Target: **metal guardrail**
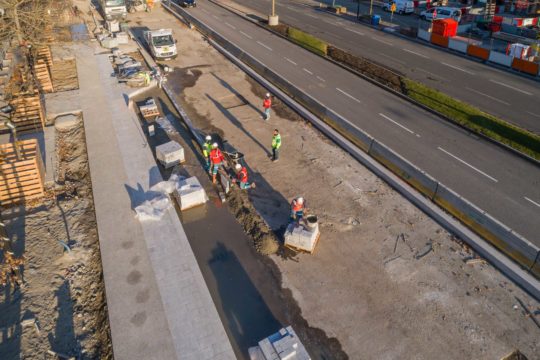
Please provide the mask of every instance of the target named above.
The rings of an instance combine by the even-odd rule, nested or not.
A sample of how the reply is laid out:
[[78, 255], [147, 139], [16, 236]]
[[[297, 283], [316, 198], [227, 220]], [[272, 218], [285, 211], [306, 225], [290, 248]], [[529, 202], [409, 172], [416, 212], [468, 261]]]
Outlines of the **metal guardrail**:
[[[427, 198], [452, 215], [474, 232], [482, 237], [520, 265], [528, 274], [533, 275], [536, 279], [540, 279], [540, 249], [520, 235], [507, 227], [438, 181], [350, 122], [302, 91], [231, 42], [175, 4], [171, 5], [176, 8], [181, 15], [177, 14], [165, 4], [163, 5], [175, 15], [183, 17], [189, 25], [193, 25], [202, 33], [230, 54], [253, 70], [278, 88], [294, 101], [305, 107], [316, 116], [323, 120], [325, 124], [390, 170], [402, 180], [421, 193]], [[532, 281], [535, 283], [532, 287], [522, 284], [535, 298], [540, 298], [540, 289], [537, 281]]]

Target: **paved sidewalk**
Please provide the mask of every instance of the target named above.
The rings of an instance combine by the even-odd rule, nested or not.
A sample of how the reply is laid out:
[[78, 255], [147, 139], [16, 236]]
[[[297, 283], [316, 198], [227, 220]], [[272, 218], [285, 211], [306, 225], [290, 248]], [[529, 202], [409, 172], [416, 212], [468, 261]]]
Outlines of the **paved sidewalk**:
[[135, 218], [132, 208], [143, 202], [150, 186], [162, 180], [149, 147], [136, 118], [128, 109], [127, 102], [129, 89], [118, 84], [115, 78], [111, 77], [112, 68], [107, 55], [89, 45], [78, 44], [75, 49], [80, 88], [80, 103], [83, 113], [102, 259], [114, 355], [116, 359], [235, 359], [233, 351], [180, 222], [173, 208], [161, 220], [141, 223]]

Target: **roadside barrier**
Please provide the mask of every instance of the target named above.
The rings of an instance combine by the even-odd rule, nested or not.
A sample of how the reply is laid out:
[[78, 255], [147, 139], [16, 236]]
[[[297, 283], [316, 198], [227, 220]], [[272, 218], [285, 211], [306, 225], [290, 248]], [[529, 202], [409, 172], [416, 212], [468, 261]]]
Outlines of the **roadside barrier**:
[[449, 37], [448, 37], [433, 33], [431, 36], [431, 43], [443, 47], [448, 47], [449, 43]]
[[452, 38], [449, 38], [448, 47], [449, 48], [456, 51], [466, 54], [467, 53], [468, 43], [464, 42], [465, 41], [456, 40]]
[[512, 63], [513, 57], [506, 55], [507, 54], [492, 51], [489, 55], [488, 61], [509, 67], [513, 66], [512, 65]]
[[516, 58], [514, 58], [511, 65], [513, 69], [533, 75], [537, 75], [539, 72], [539, 64], [524, 60]]
[[418, 168], [386, 146], [338, 114], [290, 83], [284, 78], [267, 67], [258, 60], [218, 34], [212, 29], [189, 14], [176, 4], [172, 3], [184, 19], [238, 60], [246, 65], [282, 91], [294, 101], [300, 104], [324, 121], [327, 125], [360, 148], [417, 190], [456, 218], [501, 251], [506, 254], [524, 269], [538, 279], [540, 278], [540, 249], [515, 232], [499, 222], [487, 213], [478, 208]]
[[487, 49], [474, 45], [469, 45], [467, 49], [467, 54], [473, 57], [479, 58], [483, 60], [488, 60], [490, 51]]

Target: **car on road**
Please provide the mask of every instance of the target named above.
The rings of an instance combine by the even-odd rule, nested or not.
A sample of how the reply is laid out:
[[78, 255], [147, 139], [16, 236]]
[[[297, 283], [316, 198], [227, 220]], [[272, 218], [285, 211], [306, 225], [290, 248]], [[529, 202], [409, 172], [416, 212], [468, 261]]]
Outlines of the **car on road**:
[[382, 7], [384, 11], [390, 12], [391, 10], [392, 5], [395, 4], [396, 6], [395, 12], [396, 12], [401, 15], [402, 14], [412, 14], [414, 11], [414, 2], [409, 0], [387, 0], [389, 1], [385, 1]]
[[183, 8], [196, 7], [197, 5], [196, 0], [180, 0], [179, 2], [180, 6], [185, 7]]
[[444, 19], [451, 18], [455, 20], [459, 23], [461, 19], [461, 9], [457, 8], [443, 7], [432, 7], [432, 8], [425, 10], [421, 12], [420, 17], [422, 20], [431, 21], [438, 19]]

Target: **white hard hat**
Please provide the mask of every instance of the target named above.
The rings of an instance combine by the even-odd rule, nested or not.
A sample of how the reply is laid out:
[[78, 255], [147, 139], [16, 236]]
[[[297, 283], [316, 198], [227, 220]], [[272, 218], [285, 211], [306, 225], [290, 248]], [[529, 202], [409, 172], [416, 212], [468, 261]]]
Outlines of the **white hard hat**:
[[297, 201], [299, 204], [303, 204], [304, 201], [303, 197], [299, 197], [298, 196]]
[[236, 170], [240, 170], [242, 168], [241, 164], [236, 164], [235, 166]]
[[204, 138], [207, 140], [211, 140], [211, 136], [209, 135], [208, 135]]
[[218, 144], [217, 143], [213, 143], [212, 146], [212, 148], [217, 148], [218, 146]]
[[270, 97], [271, 96], [270, 93], [266, 93], [266, 97]]

